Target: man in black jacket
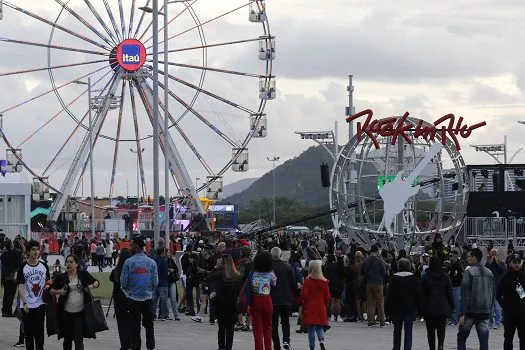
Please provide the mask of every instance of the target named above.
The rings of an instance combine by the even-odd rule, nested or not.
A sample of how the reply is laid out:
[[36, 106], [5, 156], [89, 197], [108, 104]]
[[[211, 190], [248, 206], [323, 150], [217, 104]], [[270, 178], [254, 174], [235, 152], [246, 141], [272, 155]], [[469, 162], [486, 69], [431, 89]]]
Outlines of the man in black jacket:
[[522, 258], [517, 254], [513, 254], [509, 260], [509, 270], [501, 279], [497, 286], [496, 295], [496, 299], [503, 309], [505, 317], [504, 326], [504, 350], [513, 350], [513, 340], [516, 329], [517, 329], [520, 342], [520, 350], [525, 349], [525, 319], [522, 317], [525, 312], [525, 275], [521, 269]]
[[458, 251], [454, 250], [450, 254], [450, 261], [451, 265], [450, 269], [449, 274], [452, 284], [454, 300], [454, 308], [455, 312], [452, 314], [451, 321], [451, 325], [457, 326], [459, 320], [460, 314], [461, 288], [462, 281], [463, 277], [464, 268], [460, 261]]
[[279, 327], [279, 318], [281, 319], [283, 336], [283, 350], [290, 350], [290, 324], [289, 319], [291, 311], [291, 306], [296, 296], [298, 296], [298, 288], [295, 279], [294, 272], [289, 264], [281, 260], [282, 252], [280, 248], [275, 247], [271, 249], [271, 253], [273, 260], [273, 270], [277, 278], [276, 286], [271, 289], [271, 294], [273, 305], [272, 328], [272, 337], [275, 350], [281, 349], [278, 325]]
[[4, 244], [6, 251], [0, 256], [1, 266], [1, 283], [4, 288], [4, 295], [2, 309], [2, 317], [15, 317], [13, 314], [13, 303], [17, 288], [15, 280], [15, 274], [22, 262], [20, 250], [13, 249], [11, 240], [6, 240]]

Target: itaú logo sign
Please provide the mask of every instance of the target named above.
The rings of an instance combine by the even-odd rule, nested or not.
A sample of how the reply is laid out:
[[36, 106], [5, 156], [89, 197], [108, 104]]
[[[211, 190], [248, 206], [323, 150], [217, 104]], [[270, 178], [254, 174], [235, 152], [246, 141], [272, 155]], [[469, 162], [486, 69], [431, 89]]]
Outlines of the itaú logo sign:
[[144, 46], [139, 40], [133, 39], [127, 39], [120, 43], [117, 49], [117, 59], [118, 63], [124, 70], [132, 72], [137, 70], [141, 68], [144, 64], [146, 60], [146, 51]]

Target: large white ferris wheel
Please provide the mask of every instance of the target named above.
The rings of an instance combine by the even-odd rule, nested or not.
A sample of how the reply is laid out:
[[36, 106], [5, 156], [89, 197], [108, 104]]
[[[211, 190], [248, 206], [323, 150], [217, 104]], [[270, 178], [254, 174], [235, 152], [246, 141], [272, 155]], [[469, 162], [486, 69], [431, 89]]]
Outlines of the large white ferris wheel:
[[[110, 199], [116, 196], [116, 189], [126, 179], [118, 178], [123, 170], [137, 167], [140, 177], [140, 193], [145, 199], [148, 195], [149, 151], [144, 151], [151, 139], [154, 120], [158, 120], [159, 130], [163, 130], [166, 100], [159, 100], [159, 119], [153, 117], [153, 31], [151, 14], [138, 8], [151, 5], [149, 0], [3, 0], [3, 20], [0, 24], [0, 51], [3, 57], [0, 63], [0, 87], [5, 91], [0, 96], [0, 114], [3, 118], [2, 136], [7, 146], [8, 167], [12, 171], [28, 170], [38, 188], [49, 188], [58, 193], [47, 219], [55, 221], [70, 197], [79, 197], [91, 151], [97, 164], [97, 180], [106, 177], [105, 190]], [[160, 146], [170, 165], [171, 177], [179, 193], [184, 193], [191, 199], [194, 209], [203, 210], [197, 193], [204, 188], [209, 198], [217, 199], [222, 191], [222, 176], [230, 169], [236, 173], [249, 170], [248, 145], [252, 138], [265, 137], [267, 132], [265, 109], [267, 101], [276, 98], [275, 78], [272, 74], [272, 63], [275, 57], [275, 39], [271, 34], [264, 0], [192, 0], [172, 2], [161, 14], [169, 19], [167, 28], [161, 27], [158, 32], [168, 30], [168, 72], [159, 69], [160, 76], [168, 75], [169, 86], [159, 83], [160, 92], [167, 91], [169, 108], [169, 134], [160, 133]], [[121, 155], [134, 149], [135, 161], [124, 163]], [[88, 88], [79, 84], [90, 79], [92, 96], [88, 107]], [[206, 181], [200, 186], [192, 180], [206, 173]], [[92, 114], [92, 122], [88, 124], [89, 108]], [[17, 89], [24, 86], [25, 96]], [[159, 42], [161, 56], [164, 42]]]

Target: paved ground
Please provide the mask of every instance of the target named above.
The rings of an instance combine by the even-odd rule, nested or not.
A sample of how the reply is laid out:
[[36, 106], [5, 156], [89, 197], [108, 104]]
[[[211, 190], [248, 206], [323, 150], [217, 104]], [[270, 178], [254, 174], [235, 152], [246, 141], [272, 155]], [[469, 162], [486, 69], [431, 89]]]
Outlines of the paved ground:
[[[213, 350], [217, 349], [216, 340], [216, 326], [211, 326], [207, 323], [197, 324], [186, 318], [179, 322], [174, 321], [155, 322], [157, 349], [162, 350], [182, 349], [189, 350]], [[326, 336], [326, 347], [330, 350], [341, 350], [351, 349], [366, 350], [389, 349], [392, 345], [392, 327], [382, 328], [369, 328], [361, 323], [335, 323]], [[111, 330], [99, 334], [98, 339], [94, 340], [86, 340], [85, 345], [86, 350], [100, 350], [119, 349], [118, 335], [116, 331], [116, 324], [110, 313], [109, 325]], [[0, 328], [2, 332], [0, 339], [0, 350], [13, 349], [12, 345], [18, 340], [18, 322], [16, 318], [0, 318]], [[418, 321], [415, 326], [413, 348], [415, 350], [427, 349], [426, 334], [424, 323]], [[235, 336], [234, 349], [241, 350], [253, 349], [253, 341], [252, 334], [247, 332], [236, 332]], [[503, 340], [503, 329], [491, 330], [490, 337], [490, 349], [501, 349]], [[292, 333], [292, 343], [293, 349], [308, 350], [307, 335]], [[456, 349], [456, 329], [448, 326], [445, 349]], [[57, 342], [56, 337], [46, 338], [45, 350], [57, 350], [62, 349], [61, 343]], [[476, 334], [474, 329], [468, 343], [468, 349], [478, 349]]]

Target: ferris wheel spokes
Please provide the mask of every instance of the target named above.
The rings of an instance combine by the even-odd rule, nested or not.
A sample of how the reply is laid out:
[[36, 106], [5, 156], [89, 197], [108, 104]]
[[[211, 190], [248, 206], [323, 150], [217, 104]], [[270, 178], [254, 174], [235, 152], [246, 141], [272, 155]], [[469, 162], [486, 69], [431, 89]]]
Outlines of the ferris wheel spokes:
[[[204, 208], [191, 178], [185, 166], [181, 156], [170, 134], [165, 134], [163, 133], [159, 135], [163, 145], [164, 143], [164, 152], [165, 156], [173, 166], [174, 173], [179, 189], [189, 192], [193, 200], [192, 203], [200, 214], [205, 214]], [[137, 85], [137, 88], [144, 104], [147, 110], [150, 121], [153, 123], [152, 103], [150, 102], [153, 100], [150, 88], [149, 88], [145, 78], [141, 78]], [[157, 121], [161, 130], [162, 130], [164, 121], [162, 115], [157, 116]]]
[[110, 18], [110, 21], [113, 27], [113, 29], [117, 37], [119, 42], [123, 40], [124, 39], [120, 37], [119, 29], [116, 21], [110, 6], [107, 0], [103, 0], [104, 5], [109, 18]]
[[[49, 216], [51, 220], [56, 221], [65, 203], [73, 188], [74, 182], [79, 175], [81, 164], [85, 163], [89, 159], [90, 153], [90, 140], [89, 133], [86, 133], [80, 146], [78, 152], [71, 165], [55, 201], [53, 203]], [[111, 84], [106, 94], [103, 107], [97, 110], [93, 120], [93, 130], [96, 134], [94, 143], [96, 143], [110, 107], [111, 97], [114, 96], [118, 86], [118, 82], [121, 78], [121, 73], [117, 73], [110, 80]]]
[[[179, 52], [194, 50], [200, 49], [204, 49], [214, 47], [226, 46], [231, 45], [248, 43], [249, 42], [260, 41], [260, 38], [256, 38], [254, 39], [249, 39], [226, 42], [213, 44], [209, 44], [198, 46], [184, 48], [168, 50], [168, 53], [172, 53]], [[164, 52], [162, 51], [158, 54], [163, 54]], [[148, 54], [149, 57], [153, 54]]]
[[135, 98], [134, 89], [133, 85], [134, 83], [131, 79], [129, 86], [130, 96], [132, 111], [134, 126], [134, 130], [137, 150], [137, 154], [140, 172], [140, 177], [143, 196], [147, 198], [147, 189], [145, 179], [144, 166], [144, 162], [142, 153], [142, 140], [140, 136], [140, 132], [138, 124], [138, 120], [136, 103]]
[[[238, 143], [232, 140], [225, 134], [204, 117], [203, 115], [198, 112], [191, 106], [181, 98], [170, 90], [168, 89], [169, 95], [173, 98], [186, 109], [190, 111], [194, 115], [213, 131], [219, 135], [223, 139], [233, 147], [239, 147]], [[159, 82], [159, 86], [164, 90], [164, 85]]]
[[[176, 129], [190, 149], [195, 156], [203, 166], [209, 175], [215, 175], [215, 173], [202, 156], [178, 123], [175, 120], [171, 113], [170, 114], [168, 110], [168, 117], [172, 124]], [[159, 105], [162, 110], [165, 111], [165, 107], [163, 103], [159, 100]], [[151, 86], [150, 88], [149, 84], [147, 87], [150, 94], [152, 94]]]
[[[223, 69], [213, 68], [206, 66], [198, 66], [186, 64], [176, 63], [172, 62], [168, 62], [168, 65], [178, 67], [193, 69], [222, 73], [242, 76], [258, 78], [265, 78], [266, 76], [258, 74], [242, 72]], [[159, 60], [159, 64], [164, 64], [164, 62]], [[152, 60], [148, 60], [147, 62], [152, 62]]]
[[125, 40], [126, 38], [126, 24], [124, 16], [124, 11], [123, 7], [122, 0], [120, 0], [118, 1], [119, 5], [119, 11], [121, 23], [122, 35], [122, 40]]
[[[73, 130], [58, 151], [49, 164], [48, 164], [43, 173], [45, 175], [50, 168], [56, 160], [60, 154], [70, 141], [83, 124], [85, 120], [88, 116], [90, 111], [86, 111], [86, 112], [83, 117], [75, 126]], [[109, 72], [102, 77], [91, 86], [96, 86]], [[103, 89], [104, 90], [108, 87], [111, 81], [112, 80], [109, 80]]]
[[41, 71], [52, 69], [57, 69], [75, 67], [85, 65], [95, 64], [98, 63], [107, 62], [107, 59], [103, 59], [105, 60], [100, 60], [84, 62], [71, 64], [60, 65], [49, 67], [44, 67], [40, 68], [30, 69], [19, 71], [8, 72], [4, 73], [0, 73], [0, 77], [5, 76], [36, 72]]
[[87, 6], [90, 10], [93, 15], [97, 20], [103, 28], [109, 37], [113, 42], [113, 45], [117, 45], [118, 41], [117, 37], [116, 39], [113, 33], [106, 24], [105, 22], [94, 6], [91, 4], [90, 0], [84, 0]]
[[134, 22], [135, 13], [136, 1], [137, 0], [132, 0], [131, 7], [130, 15], [129, 28], [127, 35], [127, 38], [131, 38]]
[[35, 100], [48, 94], [64, 87], [72, 84], [76, 81], [81, 80], [98, 72], [109, 67], [105, 66], [94, 71], [78, 77], [53, 89], [53, 88], [42, 93], [25, 101], [12, 106], [0, 111], [0, 114], [5, 114], [5, 113], [24, 105]]
[[114, 186], [115, 180], [117, 163], [118, 159], [118, 155], [120, 143], [120, 139], [122, 123], [123, 116], [124, 104], [126, 93], [126, 86], [127, 80], [123, 78], [122, 83], [121, 96], [120, 103], [118, 120], [117, 125], [116, 136], [116, 140], [114, 148], [113, 162], [111, 176], [111, 180], [109, 192], [110, 201], [113, 197]]
[[31, 17], [49, 25], [56, 28], [61, 30], [71, 35], [84, 41], [92, 44], [108, 51], [111, 51], [111, 48], [108, 47], [91, 39], [77, 33], [58, 24], [59, 23], [54, 23], [49, 20], [42, 17], [25, 9], [19, 7], [15, 5], [8, 2], [4, 2], [5, 5], [23, 14]]
[[[195, 26], [185, 30], [168, 38], [168, 41], [180, 36], [193, 30], [204, 26], [205, 25], [210, 23], [237, 11], [245, 7], [249, 6], [250, 3], [247, 3], [227, 12], [224, 13], [218, 16], [201, 23], [201, 22]], [[163, 44], [165, 42], [163, 41], [159, 41], [159, 45]], [[149, 49], [153, 47], [153, 45], [150, 46], [146, 48]]]
[[46, 44], [28, 41], [24, 41], [20, 40], [5, 38], [1, 37], [0, 41], [9, 43], [25, 45], [30, 46], [44, 47], [44, 48], [60, 50], [84, 53], [102, 56], [107, 56], [107, 53], [106, 53], [95, 51], [81, 49], [62, 46]]
[[[138, 23], [134, 33], [133, 36], [133, 38], [137, 38], [138, 32], [139, 32], [146, 14], [146, 12], [144, 11], [140, 11], [142, 12]], [[148, 7], [150, 3], [151, 0], [147, 0], [146, 5], [144, 6]], [[132, 10], [133, 12], [134, 10], [134, 6]], [[133, 6], [135, 5], [134, 3]]]
[[[221, 102], [238, 109], [246, 113], [251, 114], [257, 113], [248, 108], [231, 101], [199, 87], [184, 80], [176, 77], [170, 74], [168, 74], [169, 79], [191, 88], [195, 90], [203, 93]], [[164, 71], [159, 70], [160, 75], [164, 75]], [[159, 85], [164, 89], [163, 85]]]
[[111, 43], [109, 39], [103, 35], [95, 28], [88, 22], [82, 17], [79, 15], [65, 3], [61, 0], [55, 0], [60, 6], [68, 12], [74, 17], [81, 23], [89, 29], [96, 35], [107, 43], [108, 45], [112, 46], [116, 43]]

